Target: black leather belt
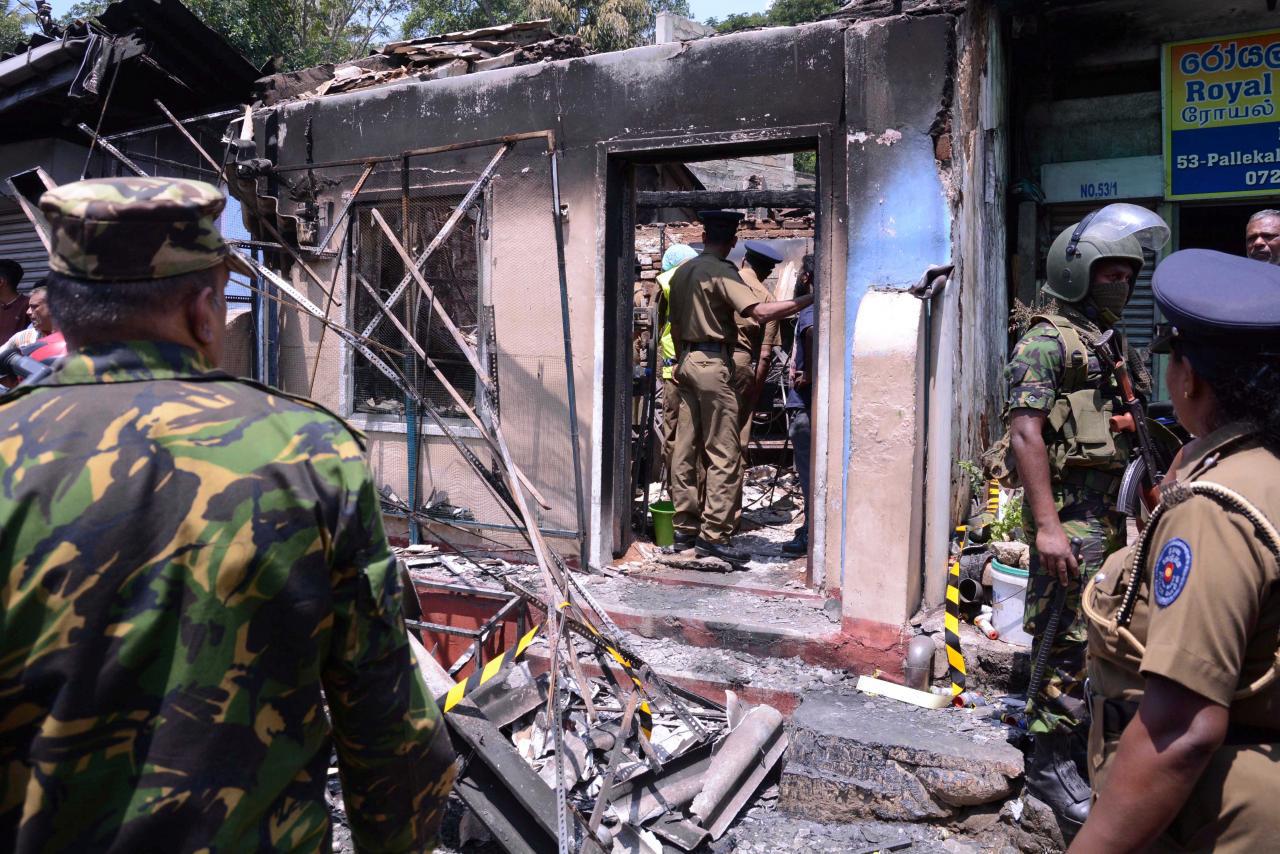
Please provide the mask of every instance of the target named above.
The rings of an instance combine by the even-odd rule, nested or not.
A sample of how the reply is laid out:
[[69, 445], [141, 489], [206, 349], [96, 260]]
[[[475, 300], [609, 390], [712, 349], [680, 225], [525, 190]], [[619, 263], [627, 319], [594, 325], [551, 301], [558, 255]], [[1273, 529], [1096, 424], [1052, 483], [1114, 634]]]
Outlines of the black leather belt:
[[1121, 475], [1104, 472], [1099, 470], [1074, 467], [1069, 467], [1062, 471], [1058, 477], [1060, 483], [1083, 487], [1102, 494], [1108, 497], [1114, 497], [1118, 494], [1122, 479]]
[[721, 342], [696, 342], [684, 344], [686, 351], [694, 352], [693, 351], [719, 355], [723, 355], [725, 351], [725, 345]]
[[[1103, 729], [1106, 740], [1118, 739], [1137, 712], [1139, 704], [1126, 701], [1104, 698], [1102, 703], [1103, 717]], [[1229, 723], [1224, 741], [1224, 745], [1241, 746], [1267, 744], [1280, 742], [1280, 730], [1256, 726], [1233, 723]]]

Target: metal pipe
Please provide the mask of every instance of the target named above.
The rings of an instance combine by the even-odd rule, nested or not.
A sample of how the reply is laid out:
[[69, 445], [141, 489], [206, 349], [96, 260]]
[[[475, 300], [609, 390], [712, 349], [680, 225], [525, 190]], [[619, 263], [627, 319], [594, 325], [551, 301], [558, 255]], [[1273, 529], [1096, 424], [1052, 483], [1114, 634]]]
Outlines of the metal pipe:
[[904, 683], [909, 687], [922, 691], [927, 691], [932, 674], [932, 667], [936, 649], [933, 639], [926, 635], [920, 634], [913, 638], [908, 645], [904, 673]]
[[582, 469], [576, 398], [576, 389], [562, 216], [558, 177], [558, 161], [553, 140], [549, 140], [549, 153], [552, 200], [552, 214], [556, 244], [558, 278], [559, 282], [566, 380], [567, 400], [573, 468], [580, 565], [585, 571], [589, 566], [587, 547], [585, 508], [582, 481]]
[[[259, 221], [277, 241], [285, 251], [315, 283], [327, 297], [330, 305], [342, 305], [341, 301], [336, 298], [333, 287], [326, 288], [324, 282], [300, 256], [294, 248], [285, 241], [282, 235], [267, 217], [260, 217]], [[220, 165], [200, 144], [159, 100], [155, 98], [154, 102], [170, 121], [171, 125], [189, 142], [200, 156], [213, 167], [218, 174], [225, 177], [225, 167]], [[83, 130], [90, 132], [87, 126], [81, 125]], [[327, 310], [323, 316], [327, 318]]]
[[393, 160], [503, 144], [509, 144], [532, 139], [554, 139], [553, 132], [549, 130], [526, 132], [465, 142], [407, 150], [396, 154], [370, 157], [368, 156], [310, 164], [278, 165], [273, 168], [274, 173], [324, 169], [362, 164], [388, 162]]

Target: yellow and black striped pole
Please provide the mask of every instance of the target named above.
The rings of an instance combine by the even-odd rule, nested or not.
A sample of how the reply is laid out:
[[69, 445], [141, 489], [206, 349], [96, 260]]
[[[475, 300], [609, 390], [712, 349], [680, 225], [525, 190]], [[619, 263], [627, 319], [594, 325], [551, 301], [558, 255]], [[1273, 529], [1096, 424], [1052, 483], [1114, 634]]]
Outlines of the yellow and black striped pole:
[[[958, 587], [960, 579], [960, 565], [958, 554], [953, 560], [949, 571], [944, 619], [944, 636], [950, 673], [952, 695], [957, 696], [965, 690], [966, 674], [959, 633], [960, 604]], [[967, 529], [965, 525], [956, 528], [957, 538], [962, 542]]]

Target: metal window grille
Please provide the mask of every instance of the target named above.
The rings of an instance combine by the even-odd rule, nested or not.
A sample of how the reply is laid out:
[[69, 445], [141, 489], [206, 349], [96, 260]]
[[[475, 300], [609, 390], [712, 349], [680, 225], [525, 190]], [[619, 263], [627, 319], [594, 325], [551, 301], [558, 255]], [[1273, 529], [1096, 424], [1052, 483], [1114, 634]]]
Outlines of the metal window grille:
[[[358, 276], [376, 292], [384, 305], [408, 271], [401, 257], [371, 213], [376, 208], [412, 257], [416, 257], [439, 231], [463, 195], [450, 192], [401, 198], [387, 198], [357, 205], [352, 212], [350, 271], [354, 326], [361, 330], [380, 314]], [[481, 205], [473, 207], [422, 269], [423, 276], [469, 342], [476, 345], [480, 316], [479, 224]], [[476, 406], [476, 372], [438, 320], [415, 281], [391, 309], [469, 405]], [[435, 377], [407, 347], [400, 332], [385, 319], [375, 328], [373, 339], [405, 355], [396, 360], [406, 379], [443, 414], [460, 418], [465, 417]], [[360, 413], [404, 415], [404, 393], [358, 354], [354, 356], [353, 410]]]

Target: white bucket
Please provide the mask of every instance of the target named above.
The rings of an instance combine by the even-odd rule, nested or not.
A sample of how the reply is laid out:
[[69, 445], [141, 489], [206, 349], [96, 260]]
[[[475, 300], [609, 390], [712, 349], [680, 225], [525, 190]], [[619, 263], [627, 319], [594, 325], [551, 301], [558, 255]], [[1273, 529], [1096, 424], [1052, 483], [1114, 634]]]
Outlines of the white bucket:
[[1025, 593], [1028, 581], [1028, 570], [1006, 566], [992, 559], [992, 625], [999, 634], [999, 639], [1013, 645], [1032, 647], [1032, 637], [1023, 630], [1023, 623], [1025, 604]]

